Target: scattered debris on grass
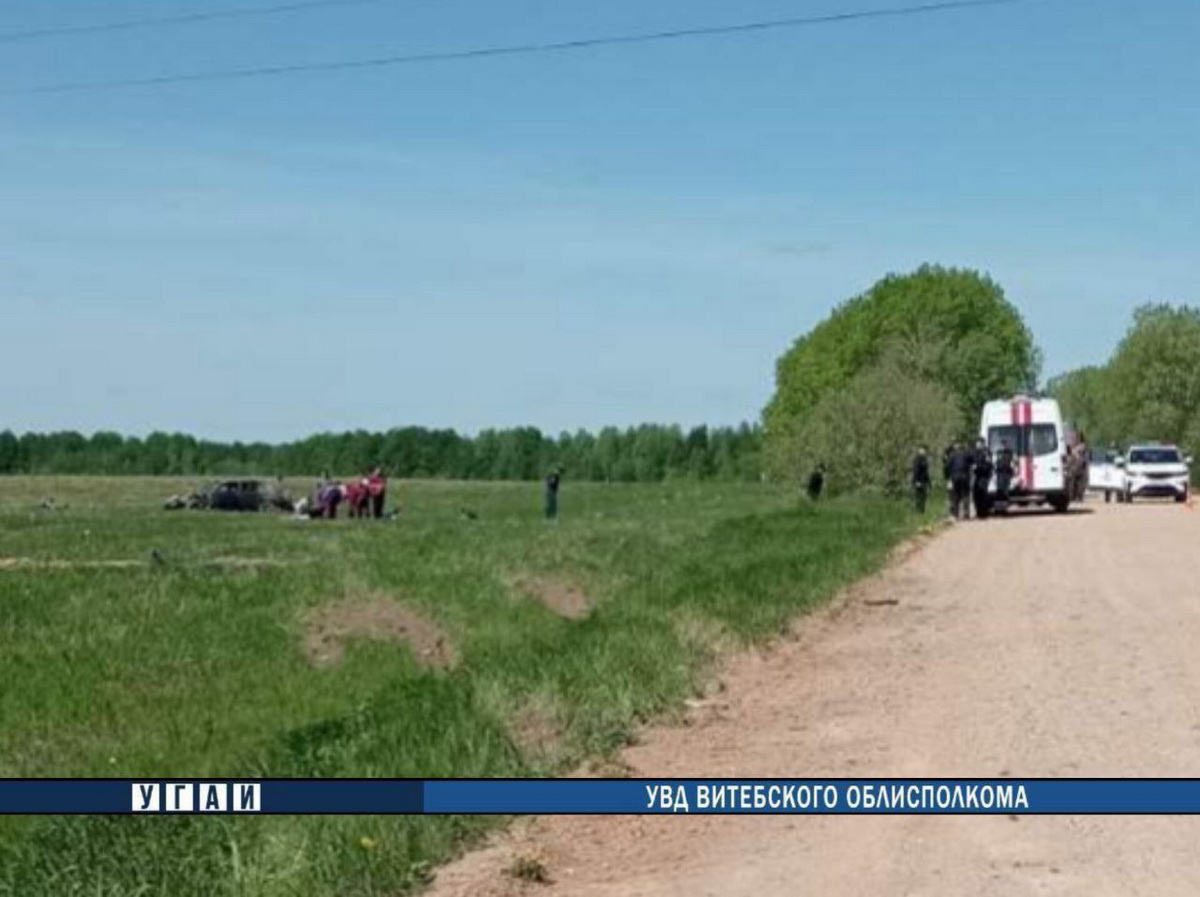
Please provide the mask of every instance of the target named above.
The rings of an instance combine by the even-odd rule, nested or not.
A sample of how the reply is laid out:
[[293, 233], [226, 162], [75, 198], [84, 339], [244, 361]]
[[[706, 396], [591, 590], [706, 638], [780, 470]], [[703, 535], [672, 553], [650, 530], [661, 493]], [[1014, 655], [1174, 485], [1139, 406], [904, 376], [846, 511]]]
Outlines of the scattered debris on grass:
[[344, 656], [346, 643], [352, 640], [398, 641], [408, 645], [419, 664], [433, 669], [450, 669], [458, 661], [454, 648], [447, 636], [434, 624], [383, 595], [364, 598], [348, 597], [333, 604], [314, 609], [308, 616], [305, 637], [305, 651], [310, 663], [319, 668], [338, 664]]
[[509, 876], [520, 881], [541, 884], [551, 884], [552, 880], [545, 858], [536, 854], [518, 854], [513, 860], [506, 871]]
[[587, 772], [592, 775], [605, 778], [631, 778], [637, 770], [619, 755], [615, 754], [591, 761], [587, 766]]
[[545, 576], [519, 575], [511, 580], [511, 585], [520, 592], [541, 603], [554, 613], [566, 619], [580, 620], [589, 616], [593, 608], [593, 603], [581, 589], [565, 579]]

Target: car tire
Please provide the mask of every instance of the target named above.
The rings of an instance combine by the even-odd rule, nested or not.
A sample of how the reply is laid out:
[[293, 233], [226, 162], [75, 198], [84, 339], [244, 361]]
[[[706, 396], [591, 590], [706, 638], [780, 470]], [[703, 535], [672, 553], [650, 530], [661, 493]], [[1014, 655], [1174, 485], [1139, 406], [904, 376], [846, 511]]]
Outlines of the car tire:
[[1050, 499], [1048, 503], [1049, 503], [1055, 513], [1066, 513], [1070, 505], [1070, 500], [1069, 496], [1061, 496]]
[[1187, 503], [1189, 496], [1189, 490], [1185, 489], [1182, 493], [1175, 496], [1176, 503]]
[[1124, 503], [1128, 504], [1132, 504], [1133, 500], [1133, 496], [1131, 491], [1127, 488], [1124, 493]]

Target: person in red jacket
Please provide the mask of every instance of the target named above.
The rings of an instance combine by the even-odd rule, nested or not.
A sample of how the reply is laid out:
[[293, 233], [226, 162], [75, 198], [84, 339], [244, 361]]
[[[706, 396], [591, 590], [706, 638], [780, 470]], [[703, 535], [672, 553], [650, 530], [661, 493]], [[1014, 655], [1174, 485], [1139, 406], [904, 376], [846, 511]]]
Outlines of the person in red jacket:
[[381, 468], [375, 467], [366, 478], [365, 484], [371, 506], [372, 516], [379, 520], [383, 517], [387, 488], [387, 479], [384, 475]]
[[354, 518], [365, 518], [368, 514], [369, 497], [366, 477], [360, 477], [349, 482], [345, 487], [345, 496], [350, 516]]

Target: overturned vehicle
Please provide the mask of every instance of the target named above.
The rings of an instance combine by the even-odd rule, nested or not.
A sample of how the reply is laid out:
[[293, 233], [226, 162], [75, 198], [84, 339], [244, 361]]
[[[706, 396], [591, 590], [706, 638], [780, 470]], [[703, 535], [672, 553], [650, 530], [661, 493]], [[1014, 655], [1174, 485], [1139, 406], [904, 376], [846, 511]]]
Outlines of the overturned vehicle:
[[294, 503], [279, 480], [264, 484], [260, 479], [235, 479], [218, 482], [205, 489], [185, 495], [173, 495], [165, 501], [163, 507], [167, 510], [192, 509], [207, 509], [225, 511], [254, 512], [269, 510], [291, 511]]

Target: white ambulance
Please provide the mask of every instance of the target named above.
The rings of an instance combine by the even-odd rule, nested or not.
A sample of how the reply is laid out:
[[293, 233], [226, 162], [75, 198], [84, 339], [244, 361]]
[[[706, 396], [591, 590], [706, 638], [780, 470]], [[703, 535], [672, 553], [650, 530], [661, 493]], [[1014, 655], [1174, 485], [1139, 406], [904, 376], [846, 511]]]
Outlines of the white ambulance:
[[[1055, 399], [1036, 396], [1019, 395], [1010, 399], [991, 401], [984, 405], [980, 431], [994, 459], [1006, 447], [1012, 451], [1015, 471], [1009, 491], [1009, 504], [1050, 505], [1055, 511], [1066, 512], [1070, 502], [1067, 484], [1067, 447], [1061, 410]], [[996, 496], [996, 481], [994, 477], [989, 489]]]

